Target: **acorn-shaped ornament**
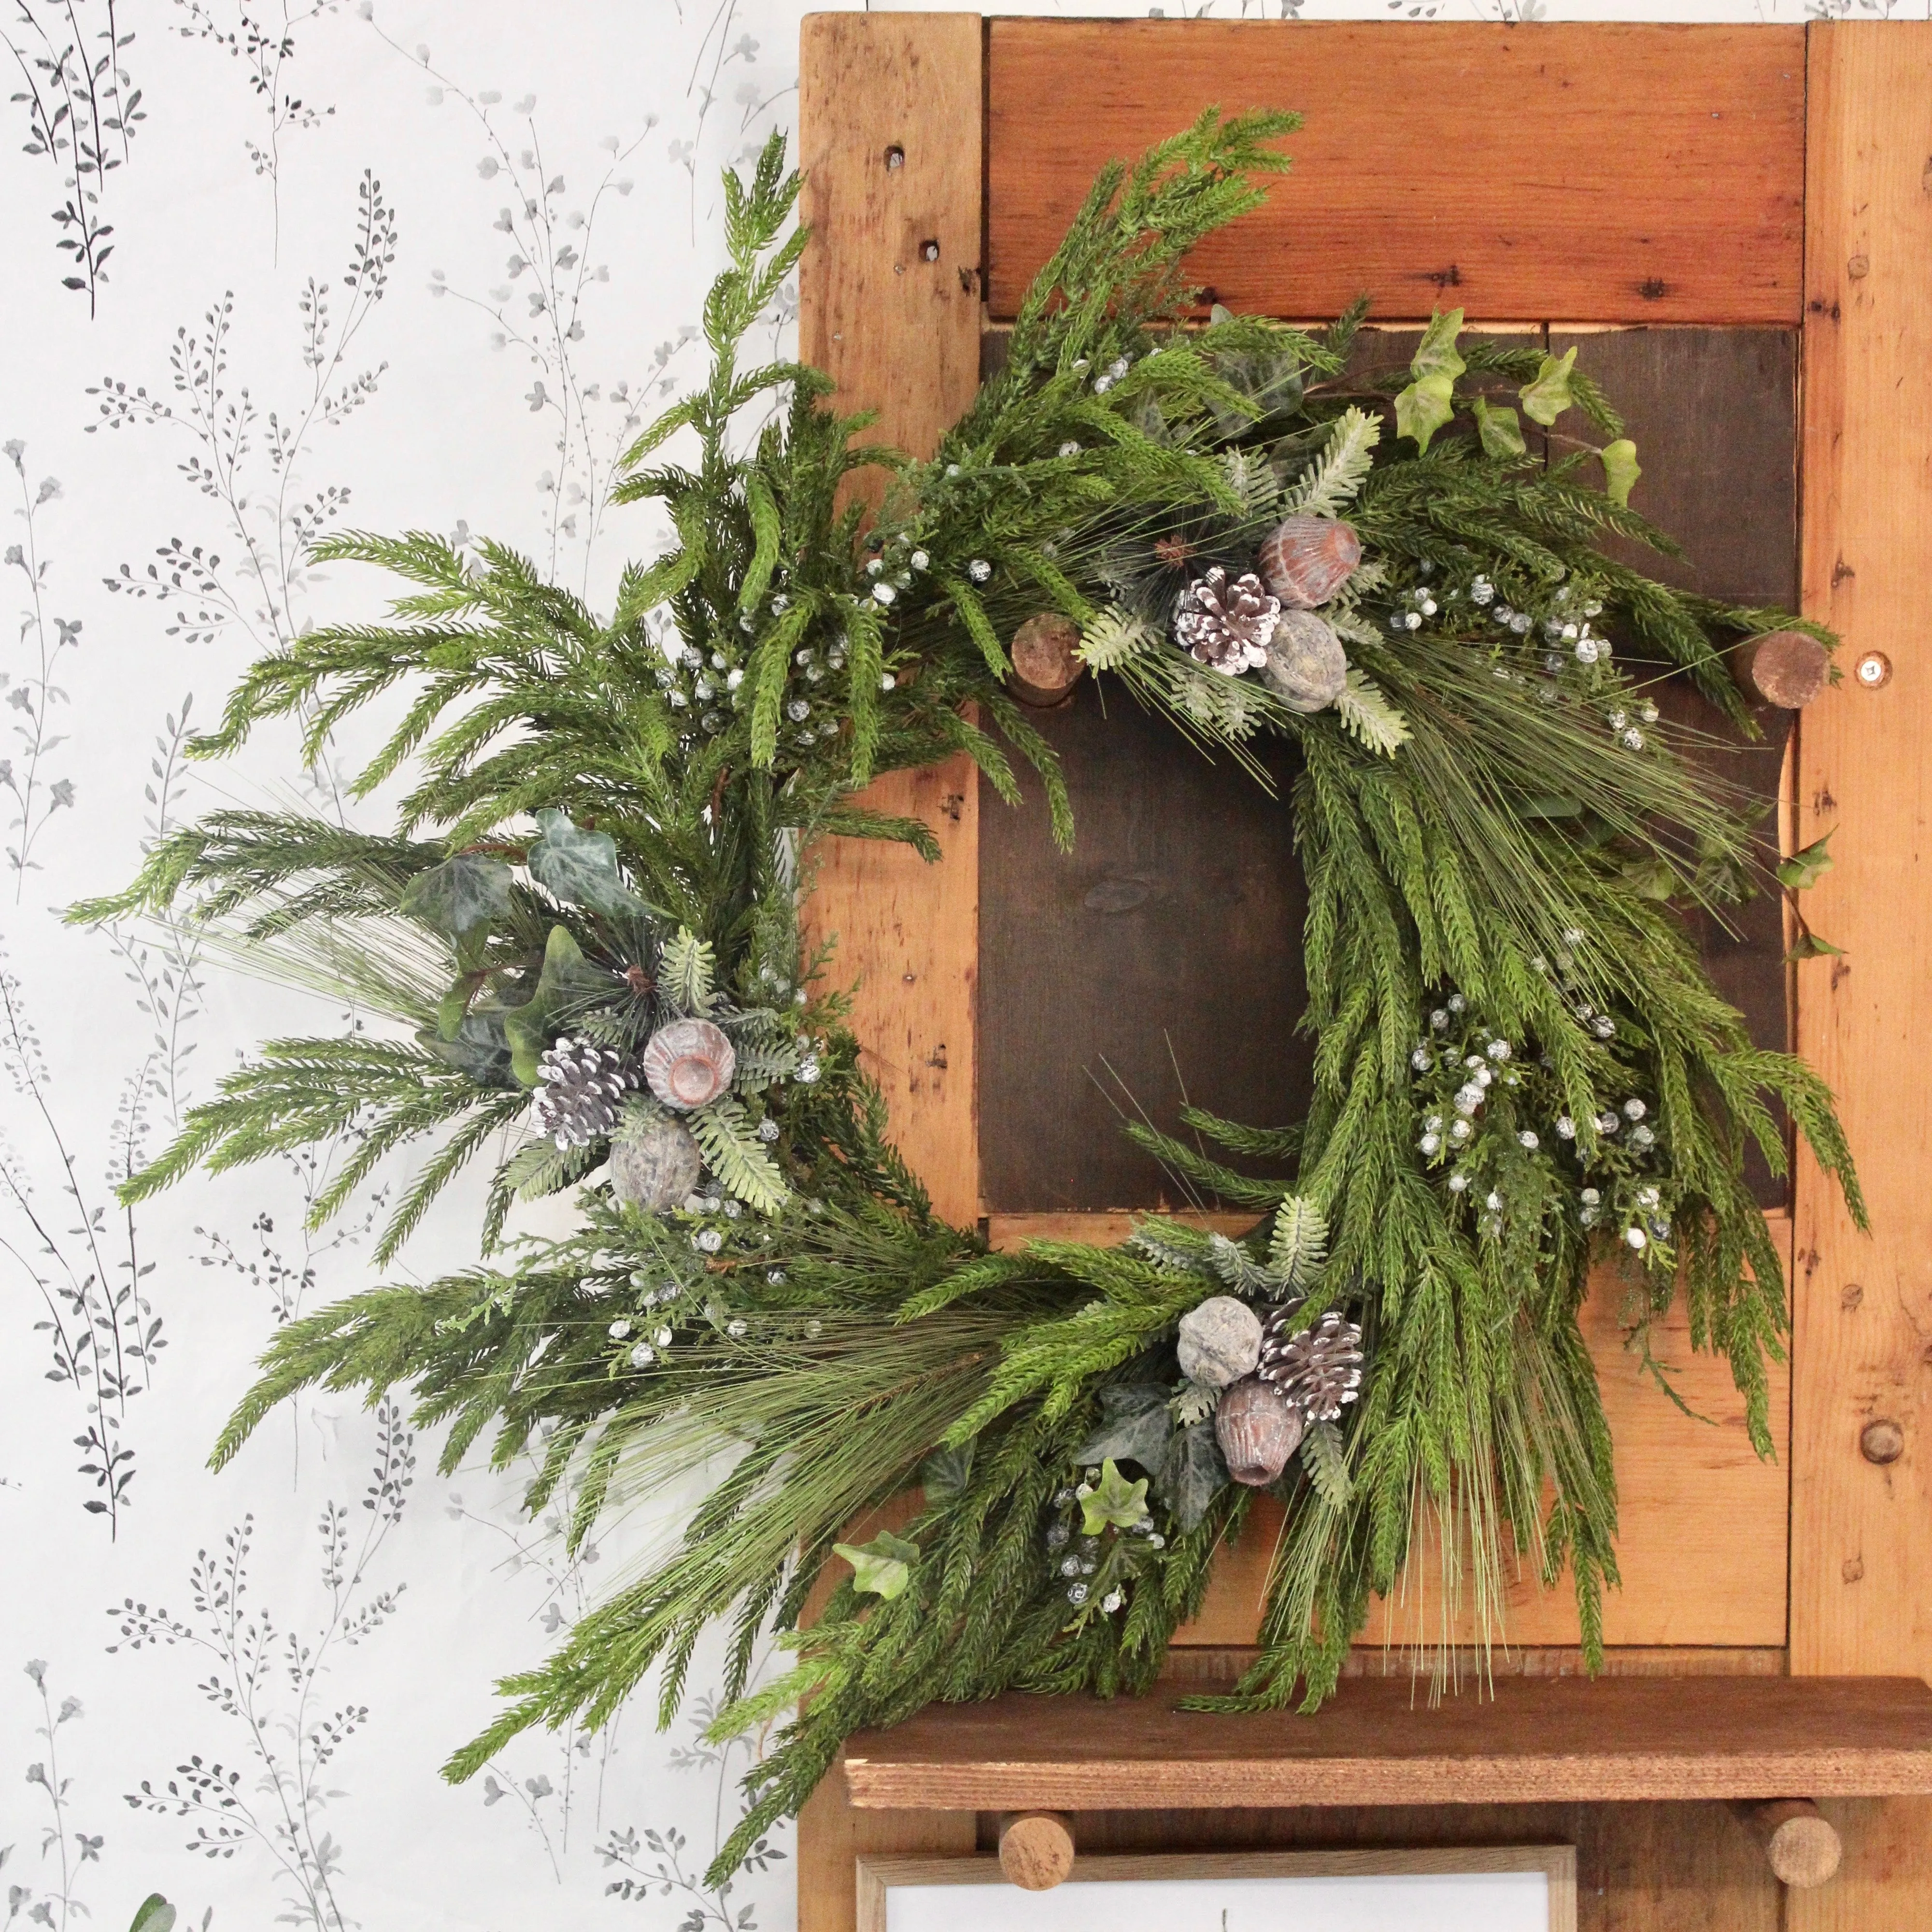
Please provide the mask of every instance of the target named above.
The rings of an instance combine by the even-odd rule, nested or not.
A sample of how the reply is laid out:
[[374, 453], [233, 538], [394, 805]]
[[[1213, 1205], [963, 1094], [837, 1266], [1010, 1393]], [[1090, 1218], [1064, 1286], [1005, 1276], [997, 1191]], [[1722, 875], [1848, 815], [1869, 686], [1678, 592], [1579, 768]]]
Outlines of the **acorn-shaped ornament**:
[[663, 1104], [681, 1112], [693, 1111], [717, 1099], [728, 1089], [736, 1066], [735, 1051], [724, 1032], [709, 1021], [683, 1018], [668, 1022], [652, 1034], [642, 1054], [642, 1067], [650, 1090]]
[[1353, 526], [1340, 519], [1298, 514], [1287, 518], [1264, 542], [1258, 553], [1262, 572], [1270, 591], [1288, 608], [1310, 610], [1328, 602], [1342, 587], [1361, 560], [1361, 543]]
[[1304, 1430], [1301, 1415], [1268, 1384], [1251, 1376], [1224, 1390], [1215, 1412], [1215, 1433], [1232, 1480], [1247, 1487], [1264, 1487], [1276, 1480], [1300, 1444]]
[[703, 1172], [703, 1154], [690, 1130], [679, 1120], [656, 1115], [634, 1136], [617, 1140], [612, 1147], [608, 1162], [613, 1192], [620, 1201], [648, 1213], [664, 1213], [676, 1208], [697, 1188]]
[[1312, 611], [1292, 608], [1283, 610], [1272, 637], [1262, 673], [1264, 681], [1292, 710], [1301, 713], [1315, 713], [1333, 704], [1345, 689], [1348, 664], [1341, 642], [1328, 621]]

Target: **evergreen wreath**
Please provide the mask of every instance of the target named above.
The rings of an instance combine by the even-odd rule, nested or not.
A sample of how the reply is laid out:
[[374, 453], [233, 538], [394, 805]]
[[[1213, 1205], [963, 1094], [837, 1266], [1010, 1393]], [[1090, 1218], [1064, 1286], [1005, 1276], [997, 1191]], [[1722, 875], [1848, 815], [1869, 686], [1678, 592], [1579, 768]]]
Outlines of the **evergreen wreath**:
[[[533, 1510], [576, 1468], [580, 1540], [605, 1509], [722, 1452], [729, 1463], [675, 1550], [589, 1614], [447, 1770], [464, 1778], [526, 1726], [607, 1720], [655, 1666], [668, 1721], [703, 1630], [729, 1626], [724, 1736], [792, 1711], [714, 1877], [808, 1796], [851, 1731], [1002, 1690], [1144, 1692], [1262, 1485], [1286, 1505], [1256, 1659], [1223, 1710], [1318, 1704], [1429, 1516], [1490, 1625], [1507, 1561], [1574, 1576], [1591, 1661], [1616, 1564], [1612, 1448], [1577, 1316], [1592, 1256], [1622, 1253], [1638, 1330], [1683, 1292], [1696, 1344], [1726, 1354], [1767, 1454], [1766, 1364], [1787, 1325], [1782, 1270], [1742, 1169], [1748, 1143], [1784, 1172], [1783, 1108], [1864, 1217], [1829, 1095], [1797, 1060], [1756, 1048], [1702, 971], [1673, 905], [1722, 904], [1750, 886], [1749, 814], [1688, 765], [1643, 681], [1673, 669], [1749, 730], [1723, 646], [1802, 620], [1672, 590], [1604, 554], [1606, 536], [1672, 548], [1627, 503], [1636, 457], [1610, 404], [1565, 356], [1460, 340], [1460, 311], [1437, 316], [1406, 365], [1372, 364], [1352, 310], [1322, 336], [1219, 309], [1196, 326], [1186, 251], [1256, 204], [1294, 116], [1210, 114], [1138, 161], [1104, 171], [1016, 317], [1008, 358], [928, 463], [854, 442], [817, 370], [740, 362], [745, 338], [806, 248], [780, 139], [724, 188], [730, 262], [705, 306], [710, 379], [638, 440], [618, 496], [663, 502], [676, 543], [626, 574], [606, 619], [496, 543], [343, 536], [317, 556], [380, 564], [411, 585], [385, 623], [320, 630], [253, 666], [197, 754], [222, 757], [271, 720], [296, 719], [311, 763], [352, 714], [391, 697], [406, 706], [353, 789], [413, 774], [390, 836], [295, 812], [224, 810], [158, 844], [130, 890], [72, 916], [178, 917], [398, 1027], [266, 1044], [124, 1194], [329, 1140], [347, 1150], [315, 1215], [332, 1215], [394, 1149], [435, 1136], [377, 1245], [386, 1263], [464, 1164], [496, 1148], [478, 1265], [424, 1286], [380, 1286], [282, 1328], [214, 1453], [218, 1466], [295, 1390], [412, 1388], [452, 1468], [487, 1431], [496, 1465], [538, 1450]], [[1043, 610], [1079, 626], [1082, 657], [1208, 751], [1246, 760], [1264, 733], [1292, 746], [1315, 1094], [1304, 1121], [1256, 1129], [1184, 1109], [1189, 1139], [1130, 1128], [1178, 1177], [1258, 1220], [1238, 1240], [1154, 1216], [1118, 1250], [1046, 1241], [1006, 1253], [939, 1220], [894, 1148], [823, 959], [800, 957], [801, 856], [831, 837], [896, 839], [938, 856], [927, 827], [870, 812], [854, 796], [875, 774], [963, 752], [1014, 802], [1013, 754], [1039, 771], [1062, 844], [1074, 830], [1053, 753], [1009, 694], [1005, 638]], [[504, 1244], [512, 1201], [578, 1186], [581, 1221], [567, 1240]], [[748, 1688], [755, 1645], [775, 1630], [796, 1664], [778, 1682]], [[840, 487], [868, 465], [890, 476], [872, 520]], [[896, 1528], [850, 1545], [847, 1526], [897, 1502]]]

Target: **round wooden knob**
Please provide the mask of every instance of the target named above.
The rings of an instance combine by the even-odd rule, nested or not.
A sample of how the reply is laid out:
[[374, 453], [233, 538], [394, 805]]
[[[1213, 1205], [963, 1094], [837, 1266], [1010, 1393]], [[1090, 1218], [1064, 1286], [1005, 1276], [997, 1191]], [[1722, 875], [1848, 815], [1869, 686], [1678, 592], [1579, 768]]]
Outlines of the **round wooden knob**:
[[1741, 1820], [1763, 1846], [1773, 1873], [1787, 1887], [1802, 1890], [1822, 1886], [1836, 1874], [1842, 1858], [1842, 1844], [1838, 1831], [1808, 1800], [1781, 1800], [1739, 1804], [1734, 1808]]
[[1904, 1452], [1904, 1434], [1900, 1423], [1890, 1418], [1877, 1418], [1865, 1425], [1860, 1436], [1861, 1453], [1869, 1462], [1882, 1466], [1896, 1462]]
[[1030, 1891], [1048, 1890], [1064, 1882], [1071, 1872], [1076, 1853], [1070, 1819], [1064, 1814], [1052, 1812], [1034, 1812], [1010, 1815], [1000, 1820], [998, 1856], [1004, 1876], [1016, 1886]]
[[1747, 640], [1736, 648], [1732, 662], [1738, 680], [1748, 694], [1760, 700], [1784, 709], [1798, 710], [1809, 704], [1825, 688], [1829, 677], [1830, 658], [1825, 645], [1805, 632], [1781, 629]]
[[1031, 616], [1020, 625], [1013, 638], [1010, 653], [1013, 668], [1011, 684], [1013, 695], [1025, 704], [1040, 708], [1058, 705], [1066, 699], [1084, 668], [1077, 654], [1082, 634], [1074, 621], [1056, 612]]

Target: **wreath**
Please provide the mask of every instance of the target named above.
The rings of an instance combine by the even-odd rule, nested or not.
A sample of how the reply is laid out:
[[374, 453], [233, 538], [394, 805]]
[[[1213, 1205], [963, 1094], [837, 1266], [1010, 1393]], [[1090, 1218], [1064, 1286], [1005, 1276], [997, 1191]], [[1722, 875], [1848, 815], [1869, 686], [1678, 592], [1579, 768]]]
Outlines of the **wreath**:
[[[1460, 311], [1436, 316], [1406, 365], [1373, 365], [1356, 306], [1322, 335], [1196, 304], [1187, 250], [1256, 204], [1294, 116], [1210, 114], [1134, 164], [1105, 170], [1016, 318], [1007, 358], [928, 462], [857, 444], [820, 371], [740, 354], [806, 245], [780, 140], [724, 188], [730, 260], [704, 309], [710, 377], [638, 440], [616, 496], [662, 504], [676, 542], [625, 574], [607, 618], [497, 543], [342, 536], [316, 556], [380, 564], [408, 582], [386, 623], [318, 630], [250, 668], [198, 754], [226, 755], [269, 720], [294, 719], [312, 765], [365, 706], [405, 704], [352, 789], [364, 796], [411, 770], [391, 835], [292, 811], [220, 811], [155, 847], [130, 890], [73, 915], [176, 917], [396, 1026], [266, 1043], [124, 1194], [329, 1140], [342, 1150], [316, 1217], [335, 1214], [398, 1147], [430, 1138], [376, 1246], [386, 1264], [465, 1163], [494, 1148], [478, 1265], [428, 1284], [376, 1287], [280, 1330], [214, 1456], [224, 1462], [273, 1406], [303, 1387], [413, 1390], [453, 1469], [486, 1432], [497, 1466], [535, 1453], [534, 1512], [573, 1474], [576, 1540], [609, 1508], [722, 1458], [679, 1545], [590, 1612], [447, 1771], [465, 1778], [525, 1726], [608, 1720], [655, 1666], [668, 1721], [702, 1631], [728, 1628], [724, 1736], [789, 1712], [718, 1873], [809, 1794], [850, 1732], [999, 1690], [1144, 1692], [1262, 1489], [1284, 1506], [1256, 1658], [1222, 1709], [1317, 1704], [1430, 1517], [1453, 1576], [1492, 1622], [1506, 1565], [1574, 1575], [1587, 1657], [1600, 1658], [1600, 1593], [1616, 1580], [1612, 1448], [1578, 1315], [1592, 1257], [1621, 1255], [1637, 1331], [1683, 1294], [1695, 1342], [1729, 1357], [1760, 1453], [1770, 1453], [1764, 1364], [1787, 1325], [1783, 1272], [1742, 1169], [1748, 1145], [1784, 1172], [1786, 1113], [1863, 1222], [1856, 1179], [1826, 1090], [1797, 1060], [1755, 1046], [1700, 968], [1678, 910], [1732, 900], [1754, 883], [1749, 802], [1694, 773], [1646, 682], [1680, 673], [1748, 732], [1724, 646], [1805, 622], [1668, 589], [1604, 553], [1606, 536], [1672, 548], [1628, 503], [1636, 453], [1574, 355], [1461, 340]], [[1291, 746], [1314, 1095], [1300, 1123], [1258, 1128], [1184, 1109], [1186, 1136], [1128, 1130], [1193, 1188], [1257, 1218], [1239, 1240], [1152, 1216], [1118, 1249], [1046, 1240], [1006, 1253], [939, 1220], [895, 1149], [824, 956], [801, 957], [797, 903], [824, 841], [884, 838], [938, 856], [926, 826], [871, 812], [856, 795], [876, 774], [963, 752], [1013, 802], [1015, 756], [1037, 770], [1062, 844], [1074, 830], [1053, 752], [1011, 694], [1007, 638], [1040, 615], [1078, 626], [1082, 662], [1267, 782], [1257, 742]], [[578, 1187], [580, 1223], [566, 1240], [505, 1241], [512, 1202]], [[756, 1646], [775, 1630], [794, 1667], [752, 1688]], [[887, 479], [875, 511], [843, 486], [866, 466]]]

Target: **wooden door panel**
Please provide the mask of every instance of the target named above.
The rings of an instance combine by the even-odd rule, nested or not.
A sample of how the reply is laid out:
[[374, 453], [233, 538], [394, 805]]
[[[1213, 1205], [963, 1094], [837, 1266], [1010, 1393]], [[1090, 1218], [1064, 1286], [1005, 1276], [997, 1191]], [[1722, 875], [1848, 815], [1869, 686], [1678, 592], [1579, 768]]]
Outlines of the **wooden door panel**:
[[1803, 28], [1540, 24], [1531, 31], [1456, 23], [1001, 20], [991, 26], [987, 136], [990, 300], [994, 316], [1009, 316], [1105, 162], [1138, 154], [1208, 108], [1294, 107], [1307, 118], [1290, 143], [1294, 170], [1259, 211], [1199, 250], [1199, 275], [1231, 307], [1302, 318], [1332, 315], [1368, 288], [1384, 317], [1416, 318], [1456, 302], [1486, 320], [1560, 316], [1594, 320], [1797, 323], [1801, 304], [1804, 92]]

